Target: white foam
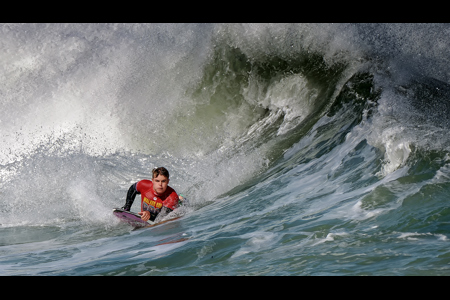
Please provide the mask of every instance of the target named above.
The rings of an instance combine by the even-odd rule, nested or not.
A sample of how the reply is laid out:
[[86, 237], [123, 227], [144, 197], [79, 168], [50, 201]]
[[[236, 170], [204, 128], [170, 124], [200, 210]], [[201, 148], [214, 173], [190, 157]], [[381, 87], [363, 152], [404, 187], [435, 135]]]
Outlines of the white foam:
[[240, 236], [243, 239], [247, 240], [244, 245], [231, 256], [230, 259], [234, 259], [243, 255], [254, 252], [260, 252], [264, 250], [269, 248], [275, 244], [276, 244], [279, 239], [279, 237], [276, 233], [259, 231], [258, 232], [254, 232]]
[[418, 241], [422, 239], [420, 238], [430, 237], [434, 237], [441, 241], [447, 241], [448, 239], [446, 235], [441, 234], [427, 233], [407, 232], [402, 232], [398, 237], [398, 239], [404, 239], [412, 241]]

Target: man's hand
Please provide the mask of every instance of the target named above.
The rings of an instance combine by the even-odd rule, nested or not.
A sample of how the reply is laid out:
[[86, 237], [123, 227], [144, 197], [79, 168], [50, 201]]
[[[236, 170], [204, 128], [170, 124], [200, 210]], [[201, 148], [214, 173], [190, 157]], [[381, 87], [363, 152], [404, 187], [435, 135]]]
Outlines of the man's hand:
[[141, 215], [141, 219], [144, 221], [148, 221], [150, 218], [150, 212], [148, 211], [142, 211], [144, 212], [140, 212], [137, 214]]

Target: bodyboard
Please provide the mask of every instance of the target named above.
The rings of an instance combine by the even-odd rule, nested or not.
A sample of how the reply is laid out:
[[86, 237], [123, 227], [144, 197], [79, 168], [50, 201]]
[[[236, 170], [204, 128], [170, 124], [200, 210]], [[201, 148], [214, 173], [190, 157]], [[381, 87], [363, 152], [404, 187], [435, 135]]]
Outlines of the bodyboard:
[[136, 213], [128, 211], [126, 211], [120, 208], [115, 208], [112, 213], [122, 221], [127, 223], [136, 228], [144, 227], [153, 224], [142, 220], [140, 215]]

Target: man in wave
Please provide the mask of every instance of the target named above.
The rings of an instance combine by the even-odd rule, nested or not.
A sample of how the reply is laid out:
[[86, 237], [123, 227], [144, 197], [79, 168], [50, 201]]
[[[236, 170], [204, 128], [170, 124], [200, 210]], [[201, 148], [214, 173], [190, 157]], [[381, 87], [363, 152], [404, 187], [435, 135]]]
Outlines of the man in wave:
[[152, 170], [152, 181], [144, 179], [133, 184], [129, 189], [127, 193], [126, 202], [123, 209], [129, 212], [137, 194], [141, 194], [141, 212], [139, 212], [142, 220], [147, 221], [149, 220], [154, 221], [157, 215], [161, 213], [161, 212], [168, 213], [174, 210], [178, 206], [179, 202], [183, 200], [182, 196], [177, 194], [174, 189], [168, 186], [169, 180], [169, 171], [163, 167], [159, 167]]

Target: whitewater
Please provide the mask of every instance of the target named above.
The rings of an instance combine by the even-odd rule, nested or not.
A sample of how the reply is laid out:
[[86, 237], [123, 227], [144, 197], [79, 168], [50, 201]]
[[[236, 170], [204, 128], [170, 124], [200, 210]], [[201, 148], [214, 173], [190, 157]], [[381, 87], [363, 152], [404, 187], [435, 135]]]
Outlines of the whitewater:
[[[450, 26], [446, 24], [341, 24], [0, 24], [0, 275], [69, 275], [226, 276], [382, 275], [450, 275], [450, 123]], [[157, 227], [134, 230], [113, 216], [112, 209], [124, 206], [128, 187], [141, 179], [151, 179], [151, 169], [162, 166], [170, 171], [170, 186], [188, 198], [188, 203], [159, 218]], [[135, 200], [132, 211], [141, 209]]]

